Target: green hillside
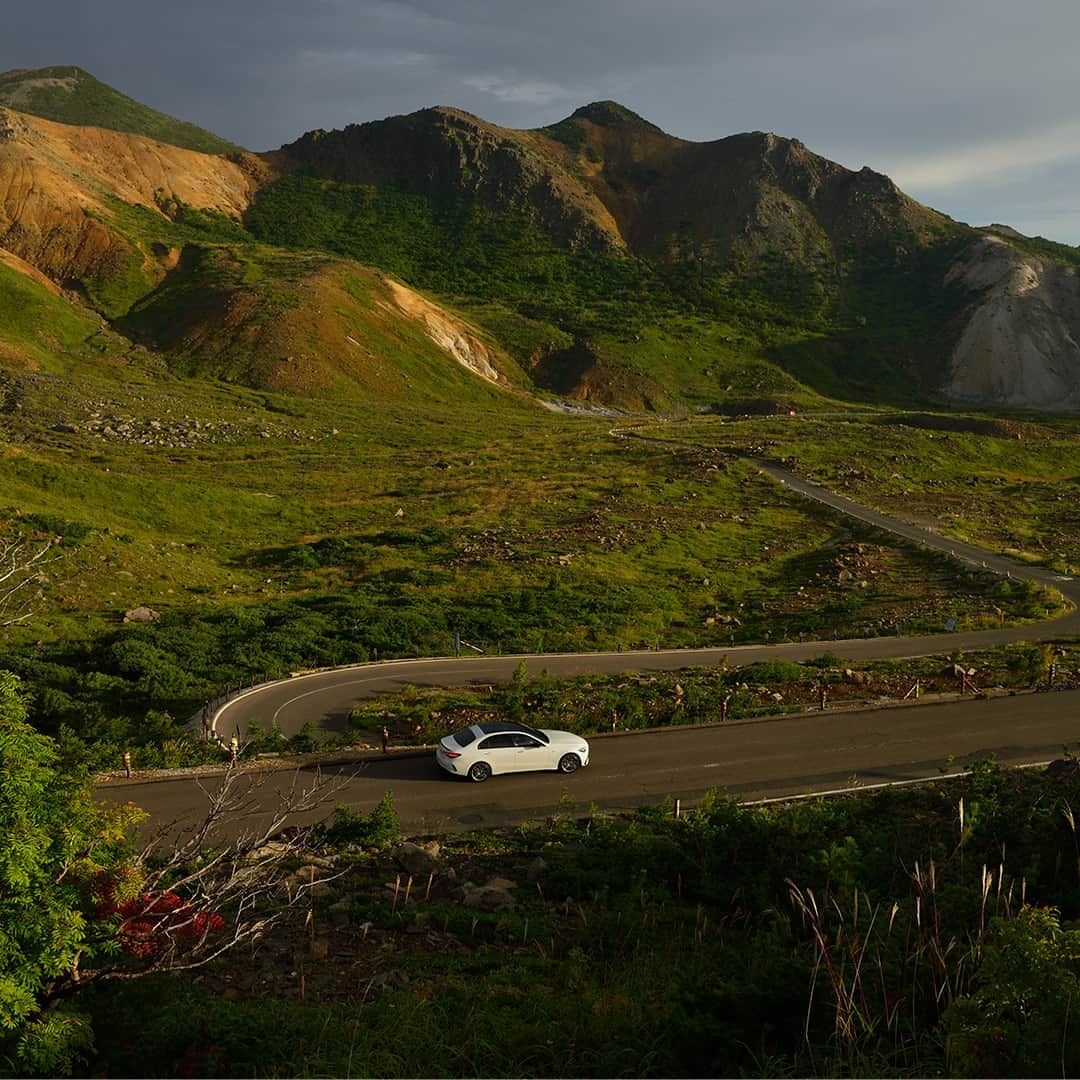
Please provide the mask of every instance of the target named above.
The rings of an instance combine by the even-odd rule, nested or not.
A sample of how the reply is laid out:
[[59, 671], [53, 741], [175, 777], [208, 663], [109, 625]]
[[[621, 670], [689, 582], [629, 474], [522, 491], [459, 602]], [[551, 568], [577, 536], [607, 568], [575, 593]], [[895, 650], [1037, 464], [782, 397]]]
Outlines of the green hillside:
[[76, 307], [32, 278], [10, 267], [0, 260], [0, 362], [19, 368], [52, 371], [64, 370], [73, 359], [115, 344], [116, 336], [102, 327], [101, 320], [91, 312]]
[[920, 365], [970, 298], [961, 289], [941, 289], [942, 272], [961, 241], [947, 234], [900, 260], [864, 249], [840, 282], [822, 270], [798, 265], [779, 253], [742, 272], [690, 258], [662, 260], [641, 255], [566, 248], [535, 218], [491, 207], [470, 196], [448, 193], [440, 199], [371, 185], [346, 184], [297, 173], [264, 188], [247, 217], [248, 229], [263, 242], [290, 248], [324, 250], [373, 265], [464, 310], [491, 330], [522, 364], [547, 342], [569, 339], [592, 340], [631, 369], [659, 384], [668, 394], [691, 403], [710, 404], [759, 392], [798, 394], [801, 383], [825, 395], [862, 400], [919, 401], [926, 381]]
[[75, 66], [57, 66], [38, 69], [18, 69], [0, 73], [0, 102], [20, 111], [63, 123], [80, 126], [94, 126], [125, 133], [141, 135], [182, 148], [209, 153], [223, 154], [238, 150], [238, 146], [195, 125], [159, 112], [128, 97]]

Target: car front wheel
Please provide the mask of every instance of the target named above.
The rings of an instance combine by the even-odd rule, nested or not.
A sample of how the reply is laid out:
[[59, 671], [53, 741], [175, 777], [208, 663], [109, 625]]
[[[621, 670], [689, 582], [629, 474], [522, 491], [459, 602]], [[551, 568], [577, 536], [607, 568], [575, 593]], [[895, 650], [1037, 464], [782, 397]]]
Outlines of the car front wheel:
[[470, 779], [476, 782], [485, 782], [492, 774], [491, 766], [484, 762], [477, 762], [468, 770], [468, 775]]
[[558, 765], [558, 770], [564, 774], [569, 774], [574, 772], [579, 768], [581, 763], [579, 758], [574, 753], [568, 753], [561, 758]]

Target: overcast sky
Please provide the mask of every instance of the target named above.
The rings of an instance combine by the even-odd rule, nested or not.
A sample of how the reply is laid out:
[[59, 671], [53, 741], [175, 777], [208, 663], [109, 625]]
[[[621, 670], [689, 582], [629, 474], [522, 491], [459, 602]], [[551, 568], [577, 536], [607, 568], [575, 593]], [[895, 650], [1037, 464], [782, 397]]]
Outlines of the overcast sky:
[[1080, 245], [1079, 1], [1071, 0], [282, 0], [32, 0], [5, 6], [0, 44], [0, 70], [75, 63], [133, 98], [259, 151], [274, 148], [313, 128], [333, 128], [435, 105], [455, 105], [501, 125], [526, 128], [555, 122], [590, 100], [615, 99], [673, 134], [700, 142], [747, 130], [773, 131], [854, 169], [866, 164], [889, 174], [911, 196], [969, 224], [1006, 223], [1025, 232]]

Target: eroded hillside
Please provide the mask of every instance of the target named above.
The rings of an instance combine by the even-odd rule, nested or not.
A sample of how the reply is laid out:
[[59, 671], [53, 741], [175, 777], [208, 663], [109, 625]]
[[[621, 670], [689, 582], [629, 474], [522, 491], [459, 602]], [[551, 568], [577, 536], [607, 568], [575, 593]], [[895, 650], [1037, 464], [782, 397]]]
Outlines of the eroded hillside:
[[83, 286], [128, 275], [144, 276], [151, 282], [161, 277], [169, 250], [155, 251], [139, 243], [140, 236], [117, 219], [118, 209], [136, 207], [160, 216], [180, 205], [239, 219], [266, 170], [252, 155], [229, 158], [190, 151], [142, 137], [95, 128], [61, 124], [0, 108], [0, 245], [62, 286]]

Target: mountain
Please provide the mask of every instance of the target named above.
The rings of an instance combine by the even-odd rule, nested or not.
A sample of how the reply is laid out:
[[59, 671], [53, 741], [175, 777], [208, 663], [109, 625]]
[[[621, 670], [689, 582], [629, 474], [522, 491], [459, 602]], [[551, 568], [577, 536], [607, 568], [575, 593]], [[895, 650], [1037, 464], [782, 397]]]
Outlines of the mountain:
[[195, 125], [159, 112], [139, 103], [96, 79], [79, 67], [65, 66], [36, 69], [19, 69], [0, 73], [0, 103], [22, 112], [70, 125], [99, 127], [124, 133], [141, 135], [182, 148], [209, 153], [230, 153], [241, 148]]
[[266, 157], [278, 178], [261, 187], [245, 220], [256, 237], [281, 246], [320, 248], [381, 267], [415, 286], [477, 306], [476, 317], [523, 339], [514, 355], [524, 365], [549, 370], [551, 357], [543, 339], [567, 336], [689, 400], [712, 400], [732, 386], [736, 395], [802, 380], [821, 392], [867, 398], [924, 391], [939, 382], [943, 360], [959, 334], [958, 316], [970, 299], [961, 282], [946, 287], [943, 279], [954, 257], [977, 234], [904, 196], [887, 178], [868, 169], [854, 172], [813, 154], [797, 142], [758, 132], [698, 145], [673, 137], [613, 102], [586, 106], [554, 126], [529, 132], [502, 129], [457, 110], [432, 109], [330, 132], [312, 132]]
[[[825, 394], [875, 401], [919, 397], [1049, 409], [1080, 409], [1080, 356], [1076, 352], [1077, 250], [996, 229], [974, 230], [916, 202], [871, 168], [853, 171], [813, 153], [798, 141], [756, 131], [701, 144], [675, 138], [615, 102], [597, 102], [546, 128], [526, 132], [499, 128], [458, 110], [432, 109], [330, 132], [312, 132], [268, 157], [280, 178], [260, 188], [247, 220], [254, 234], [274, 243], [322, 248], [378, 265], [421, 288], [479, 305], [476, 317], [522, 338], [515, 358], [569, 393], [584, 350], [692, 402], [753, 391], [790, 392], [792, 379]], [[1016, 289], [999, 285], [1004, 260], [1030, 283], [1018, 304]], [[574, 350], [539, 342], [561, 334], [578, 343]], [[553, 375], [559, 356], [575, 358]], [[576, 390], [593, 397], [586, 380]]]
[[[427, 336], [460, 362], [453, 341], [475, 341], [506, 386], [626, 408], [725, 407], [753, 398], [788, 404], [815, 396], [910, 404], [948, 400], [1052, 409], [1080, 409], [1078, 251], [996, 226], [974, 230], [918, 203], [870, 168], [853, 171], [813, 153], [798, 141], [756, 131], [698, 144], [675, 138], [616, 102], [593, 102], [551, 126], [528, 131], [501, 128], [457, 109], [434, 108], [332, 131], [313, 131], [269, 154], [211, 153], [118, 128], [123, 97], [74, 68], [0, 76], [0, 96], [23, 107], [0, 111], [0, 246], [174, 369], [312, 393], [371, 388], [372, 370], [337, 347], [347, 331], [322, 334], [312, 304], [274, 301], [343, 280], [378, 282], [382, 316], [444, 327]], [[79, 126], [28, 114], [26, 104], [61, 116], [59, 103], [80, 102]], [[307, 376], [278, 362], [301, 353], [310, 357]], [[417, 303], [396, 304], [404, 288]]]

